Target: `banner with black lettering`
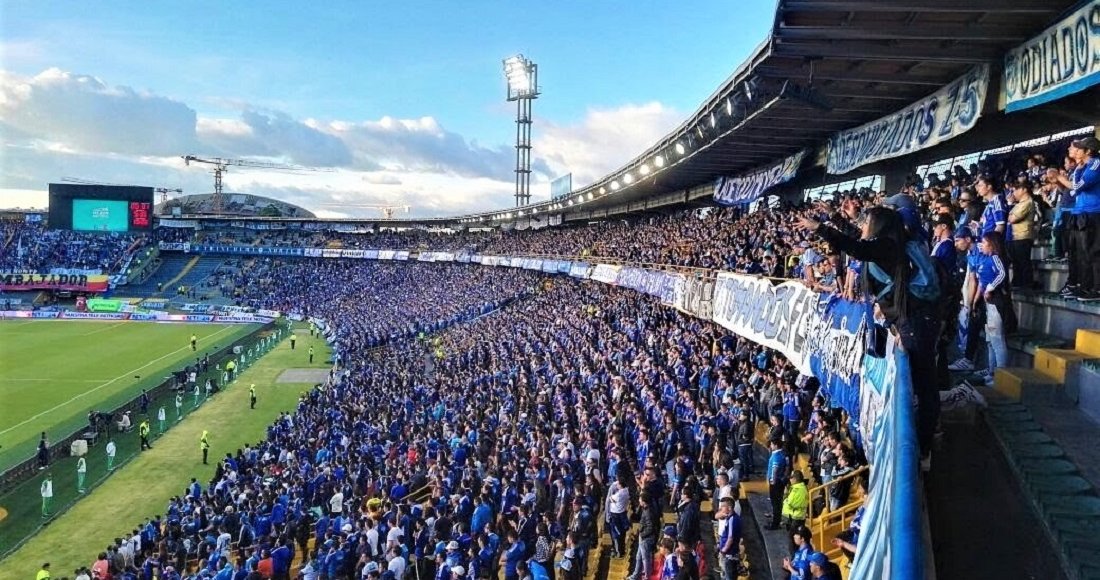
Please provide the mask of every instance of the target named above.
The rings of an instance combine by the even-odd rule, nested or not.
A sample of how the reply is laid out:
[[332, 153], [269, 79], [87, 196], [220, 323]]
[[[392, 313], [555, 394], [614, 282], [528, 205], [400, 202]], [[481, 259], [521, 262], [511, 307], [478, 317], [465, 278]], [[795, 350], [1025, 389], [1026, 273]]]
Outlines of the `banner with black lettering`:
[[860, 422], [860, 376], [866, 340], [868, 313], [866, 304], [842, 299], [835, 295], [821, 294], [816, 315], [809, 317], [810, 327], [807, 338], [806, 351], [809, 355], [809, 364], [814, 376], [820, 380], [822, 394], [826, 396], [832, 407], [841, 407], [847, 411], [854, 425]]
[[1062, 98], [1100, 83], [1100, 0], [1086, 2], [1038, 35], [1018, 47], [1008, 51], [1005, 56], [1001, 95], [1001, 108], [1009, 112], [1017, 111]]
[[802, 374], [811, 374], [807, 344], [807, 337], [812, 325], [811, 318], [816, 311], [818, 296], [803, 284], [796, 282], [787, 282], [775, 285], [768, 279], [721, 271], [717, 277], [715, 285], [712, 320], [732, 332], [760, 344], [779, 351], [787, 357]]
[[681, 291], [677, 296], [674, 306], [684, 312], [705, 320], [712, 320], [713, 309], [714, 282], [700, 275], [686, 276]]
[[573, 262], [570, 267], [569, 274], [572, 277], [586, 279], [590, 277], [591, 266], [586, 262]]
[[615, 284], [619, 286], [630, 288], [657, 298], [667, 305], [673, 305], [676, 301], [677, 294], [683, 294], [684, 276], [679, 274], [631, 267], [623, 267], [618, 274]]
[[839, 132], [829, 139], [826, 171], [831, 174], [843, 174], [873, 162], [902, 156], [942, 143], [970, 130], [978, 121], [988, 90], [990, 67], [987, 63], [974, 67], [948, 85], [932, 94], [892, 114], [856, 128]]
[[66, 274], [48, 274], [26, 273], [0, 272], [0, 290], [7, 291], [51, 290], [64, 291], [103, 292], [108, 291], [108, 276], [104, 275]]
[[716, 202], [725, 205], [735, 205], [749, 203], [758, 198], [774, 186], [787, 182], [794, 178], [805, 156], [805, 149], [789, 157], [764, 168], [754, 170], [744, 175], [735, 177], [719, 177], [715, 183], [713, 196]]

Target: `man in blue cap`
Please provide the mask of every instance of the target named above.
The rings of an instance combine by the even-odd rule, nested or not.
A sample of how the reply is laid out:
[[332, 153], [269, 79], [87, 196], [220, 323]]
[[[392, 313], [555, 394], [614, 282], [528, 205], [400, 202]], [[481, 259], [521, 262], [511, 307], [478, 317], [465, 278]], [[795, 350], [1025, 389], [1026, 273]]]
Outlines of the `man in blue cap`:
[[842, 576], [839, 568], [836, 564], [832, 563], [824, 553], [820, 552], [814, 552], [808, 557], [810, 576], [815, 579], [836, 580], [841, 580]]
[[972, 309], [972, 293], [977, 284], [976, 276], [979, 254], [973, 233], [968, 227], [958, 228], [954, 235], [957, 265], [956, 272], [961, 274], [961, 285], [962, 303], [958, 318], [958, 345], [962, 355], [947, 367], [952, 371], [971, 371], [975, 369], [973, 361], [980, 343], [981, 332], [984, 325], [982, 320], [974, 320], [973, 317], [981, 317], [984, 313], [983, 309]]

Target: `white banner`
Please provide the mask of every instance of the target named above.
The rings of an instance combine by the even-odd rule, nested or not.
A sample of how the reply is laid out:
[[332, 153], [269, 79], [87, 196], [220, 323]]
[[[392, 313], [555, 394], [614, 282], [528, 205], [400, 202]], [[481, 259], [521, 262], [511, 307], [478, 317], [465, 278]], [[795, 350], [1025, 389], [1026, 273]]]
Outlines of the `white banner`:
[[734, 205], [752, 202], [773, 187], [789, 181], [794, 178], [805, 156], [805, 149], [770, 166], [736, 177], [719, 177], [716, 182], [713, 196], [716, 202], [725, 205]]
[[1017, 111], [1055, 100], [1080, 91], [1100, 83], [1100, 0], [1093, 0], [1082, 4], [1079, 8], [1024, 44], [1007, 52], [1005, 57], [1001, 96], [1001, 105], [1007, 112]]
[[392, 250], [380, 250], [378, 253], [378, 259], [383, 260], [394, 260], [396, 252]]
[[590, 278], [608, 284], [614, 284], [618, 278], [619, 271], [622, 270], [620, 266], [604, 264], [596, 264], [591, 273]]
[[801, 373], [811, 375], [810, 358], [806, 348], [808, 331], [814, 326], [811, 320], [816, 312], [818, 296], [803, 284], [796, 282], [785, 282], [776, 286], [768, 279], [726, 272], [720, 272], [715, 283], [713, 303], [713, 321], [730, 331], [765, 346], [778, 350], [788, 358]]
[[988, 64], [977, 65], [947, 86], [895, 113], [854, 129], [842, 131], [830, 138], [827, 159], [827, 171], [831, 174], [842, 174], [872, 162], [901, 156], [942, 143], [973, 128], [980, 116], [988, 90], [990, 68]]

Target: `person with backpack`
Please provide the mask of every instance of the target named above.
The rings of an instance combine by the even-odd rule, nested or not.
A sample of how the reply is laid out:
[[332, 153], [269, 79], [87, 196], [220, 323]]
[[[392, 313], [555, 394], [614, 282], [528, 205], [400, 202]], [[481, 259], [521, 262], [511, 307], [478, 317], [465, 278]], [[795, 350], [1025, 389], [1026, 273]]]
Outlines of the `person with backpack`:
[[[896, 326], [903, 347], [908, 354], [912, 384], [918, 401], [917, 424], [918, 439], [923, 458], [922, 464], [927, 467], [939, 413], [939, 397], [936, 378], [936, 342], [942, 325], [940, 281], [928, 248], [923, 240], [907, 231], [900, 213], [888, 207], [871, 207], [865, 214], [860, 237], [856, 238], [818, 220], [802, 217], [798, 222], [799, 228], [810, 231], [830, 244], [834, 248], [864, 262], [863, 294], [871, 298], [876, 328], [870, 334], [875, 343], [870, 346], [873, 354], [881, 356], [880, 348], [884, 348], [886, 327]], [[907, 196], [899, 195], [890, 199], [902, 205], [904, 201], [895, 198], [907, 198], [911, 206], [913, 200]]]

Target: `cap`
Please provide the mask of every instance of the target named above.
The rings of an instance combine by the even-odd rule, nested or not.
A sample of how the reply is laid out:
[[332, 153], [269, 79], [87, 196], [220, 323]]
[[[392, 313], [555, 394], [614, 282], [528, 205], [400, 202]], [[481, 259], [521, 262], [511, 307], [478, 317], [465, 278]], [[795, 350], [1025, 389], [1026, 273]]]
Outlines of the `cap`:
[[809, 563], [819, 566], [823, 566], [829, 562], [829, 558], [825, 554], [821, 552], [813, 552], [808, 558]]
[[460, 576], [464, 576], [466, 572], [463, 566], [455, 566], [449, 569], [454, 574]]
[[366, 573], [379, 572], [379, 566], [377, 562], [371, 561], [365, 565], [364, 572]]
[[458, 550], [459, 546], [457, 541], [452, 540], [446, 545], [446, 549], [449, 550]]
[[346, 533], [350, 533], [353, 529], [353, 527], [350, 523], [346, 523], [341, 528], [342, 532]]
[[1087, 150], [1094, 152], [1100, 152], [1100, 140], [1091, 136], [1080, 138], [1071, 142], [1071, 146], [1075, 148]]
[[909, 209], [914, 209], [916, 204], [911, 196], [903, 193], [899, 193], [885, 199], [882, 205], [898, 209], [908, 208]]

